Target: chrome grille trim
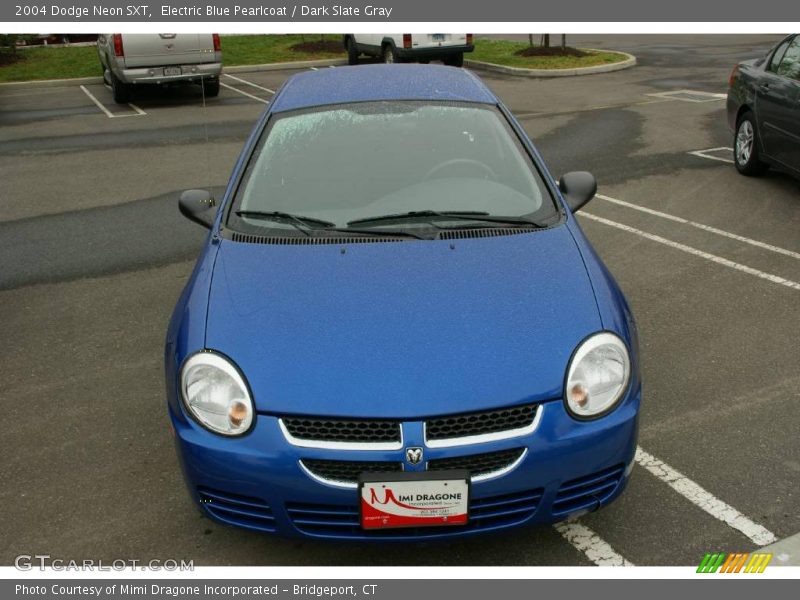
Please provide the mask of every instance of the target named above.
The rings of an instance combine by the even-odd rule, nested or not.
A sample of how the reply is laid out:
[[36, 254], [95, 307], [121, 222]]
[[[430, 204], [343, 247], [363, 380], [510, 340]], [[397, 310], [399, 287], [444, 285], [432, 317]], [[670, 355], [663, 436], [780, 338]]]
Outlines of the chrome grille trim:
[[335, 441], [313, 440], [298, 438], [292, 435], [288, 430], [282, 419], [278, 419], [279, 426], [285, 438], [291, 445], [306, 448], [341, 450], [374, 451], [399, 450], [404, 447], [403, 428], [398, 425], [400, 432], [400, 440], [397, 442], [349, 442]]
[[[300, 459], [298, 463], [304, 473], [314, 480], [325, 485], [346, 489], [357, 489], [359, 483], [347, 480], [341, 480], [325, 477], [314, 472]], [[406, 469], [401, 462], [401, 471], [393, 471], [396, 472], [402, 472]]]
[[525, 448], [518, 458], [508, 465], [500, 469], [482, 474], [471, 478], [471, 483], [478, 483], [494, 479], [503, 476], [512, 471], [523, 462], [528, 453], [528, 448]]
[[328, 479], [321, 477], [312, 471], [300, 460], [298, 463], [301, 469], [307, 476], [321, 484], [338, 488], [349, 489], [357, 489], [359, 484], [352, 482]]
[[[479, 460], [488, 458], [500, 454], [516, 453], [517, 455], [513, 457], [509, 457], [506, 462], [493, 467], [493, 470], [481, 473], [471, 475], [470, 479], [472, 483], [477, 483], [497, 478], [502, 476], [512, 471], [524, 460], [528, 452], [528, 447], [520, 447], [511, 449], [461, 456], [440, 458], [431, 460], [426, 463], [426, 471], [433, 472], [438, 470], [457, 469], [463, 468], [474, 472], [466, 465], [450, 466], [454, 462], [468, 462], [472, 460]], [[446, 466], [441, 465], [442, 462], [451, 464]], [[439, 467], [431, 463], [440, 463]]]
[[427, 434], [427, 424], [423, 423], [425, 445], [430, 448], [441, 448], [461, 446], [504, 440], [520, 437], [532, 434], [537, 428], [542, 418], [545, 404], [538, 404], [536, 408], [536, 413], [532, 423], [524, 427], [508, 430], [462, 437], [439, 440], [429, 440]]

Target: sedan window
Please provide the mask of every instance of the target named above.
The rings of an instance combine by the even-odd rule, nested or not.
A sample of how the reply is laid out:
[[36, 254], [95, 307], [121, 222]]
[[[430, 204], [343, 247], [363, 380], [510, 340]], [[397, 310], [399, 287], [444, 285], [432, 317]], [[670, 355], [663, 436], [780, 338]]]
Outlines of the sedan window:
[[777, 73], [780, 64], [784, 54], [791, 40], [786, 40], [779, 45], [772, 55], [770, 62], [768, 66], [767, 70], [773, 73]]
[[789, 47], [785, 53], [778, 69], [777, 73], [782, 76], [797, 80], [800, 80], [800, 38], [795, 38], [793, 43]]

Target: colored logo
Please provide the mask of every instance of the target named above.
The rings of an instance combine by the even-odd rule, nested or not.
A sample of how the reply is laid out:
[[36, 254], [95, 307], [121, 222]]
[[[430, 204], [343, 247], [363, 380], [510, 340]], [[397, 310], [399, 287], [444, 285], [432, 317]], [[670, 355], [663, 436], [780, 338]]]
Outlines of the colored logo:
[[763, 573], [770, 561], [773, 555], [768, 553], [706, 553], [696, 572], [699, 573]]
[[374, 486], [370, 490], [370, 498], [369, 503], [372, 505], [378, 504], [382, 505], [393, 504], [405, 509], [425, 511], [428, 510], [438, 511], [455, 507], [453, 506], [419, 506], [405, 502], [423, 501], [460, 500], [460, 493], [456, 497], [452, 498], [447, 494], [426, 494], [408, 495], [400, 495], [400, 501], [396, 498], [392, 489], [388, 488], [385, 491], [383, 500], [380, 500]]

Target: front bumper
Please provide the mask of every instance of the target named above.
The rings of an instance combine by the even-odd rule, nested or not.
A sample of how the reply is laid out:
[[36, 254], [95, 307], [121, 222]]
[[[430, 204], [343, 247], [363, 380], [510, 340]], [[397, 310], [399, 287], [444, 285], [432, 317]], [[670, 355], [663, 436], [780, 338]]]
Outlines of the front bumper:
[[[124, 83], [143, 84], [162, 84], [174, 82], [195, 82], [204, 79], [214, 79], [220, 76], [222, 69], [222, 64], [218, 62], [205, 63], [170, 66], [126, 68], [117, 73], [117, 77]], [[165, 74], [165, 68], [179, 68], [181, 73], [170, 75]]]
[[632, 468], [636, 445], [641, 388], [630, 391], [619, 407], [599, 420], [579, 422], [568, 415], [561, 400], [542, 403], [542, 414], [535, 431], [522, 437], [457, 447], [433, 448], [424, 445], [422, 422], [403, 422], [403, 445], [424, 447], [425, 461], [516, 448], [527, 448], [524, 458], [510, 471], [495, 478], [472, 482], [469, 525], [457, 528], [429, 528], [364, 531], [359, 526], [358, 491], [316, 481], [299, 464], [302, 459], [402, 462], [403, 450], [374, 451], [307, 448], [291, 445], [285, 438], [277, 417], [258, 414], [254, 428], [242, 438], [225, 438], [210, 433], [182, 414], [171, 414], [184, 475], [193, 501], [212, 519], [232, 525], [293, 537], [369, 540], [402, 540], [458, 537], [528, 524], [548, 524], [597, 509], [613, 501], [624, 489]]

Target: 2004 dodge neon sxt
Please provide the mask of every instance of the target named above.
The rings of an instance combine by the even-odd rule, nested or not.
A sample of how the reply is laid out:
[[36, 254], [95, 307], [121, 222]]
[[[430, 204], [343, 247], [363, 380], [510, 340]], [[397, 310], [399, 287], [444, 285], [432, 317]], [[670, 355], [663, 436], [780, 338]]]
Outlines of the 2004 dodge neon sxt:
[[573, 213], [594, 196], [596, 180], [586, 172], [567, 173], [556, 184], [523, 130], [504, 105], [470, 72], [441, 65], [375, 65], [304, 72], [290, 78], [275, 96], [247, 141], [221, 202], [199, 189], [182, 194], [180, 212], [211, 230], [170, 323], [165, 353], [168, 406], [183, 470], [193, 500], [209, 517], [232, 525], [291, 536], [361, 539], [412, 539], [467, 535], [534, 523], [550, 523], [602, 507], [621, 494], [633, 465], [641, 391], [634, 320], [618, 287], [583, 235]]

